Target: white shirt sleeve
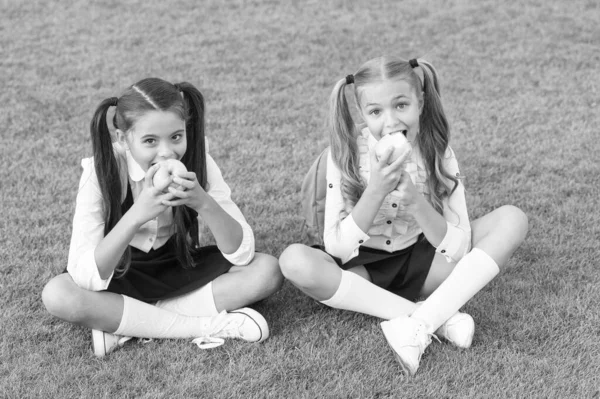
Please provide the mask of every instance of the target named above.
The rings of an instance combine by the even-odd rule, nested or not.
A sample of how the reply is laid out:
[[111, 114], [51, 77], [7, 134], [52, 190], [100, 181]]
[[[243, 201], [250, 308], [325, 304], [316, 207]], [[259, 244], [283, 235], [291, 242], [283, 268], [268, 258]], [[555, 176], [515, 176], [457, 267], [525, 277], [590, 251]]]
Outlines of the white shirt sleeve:
[[324, 240], [325, 250], [330, 254], [341, 259], [342, 264], [346, 263], [351, 259], [357, 256], [359, 252], [359, 247], [370, 238], [370, 237], [359, 228], [353, 219], [352, 214], [339, 221], [340, 212], [344, 209], [344, 201], [341, 190], [341, 172], [334, 163], [330, 153], [327, 159], [327, 188], [324, 221]]
[[220, 170], [213, 158], [207, 152], [206, 154], [208, 193], [221, 207], [241, 225], [243, 233], [242, 241], [238, 249], [234, 252], [230, 254], [222, 253], [226, 259], [235, 265], [246, 265], [250, 263], [254, 257], [255, 251], [255, 241], [253, 232], [240, 210], [231, 198], [231, 190], [224, 180]]
[[[436, 252], [444, 256], [448, 262], [457, 262], [471, 250], [471, 229], [467, 210], [464, 186], [459, 178], [458, 184], [458, 185], [452, 194], [443, 200], [443, 215], [447, 223], [447, 233], [438, 247], [437, 246]], [[460, 175], [457, 161], [453, 151], [449, 146], [443, 161], [447, 172], [454, 176], [459, 177]]]
[[72, 234], [68, 259], [67, 271], [79, 287], [93, 291], [106, 290], [112, 278], [113, 273], [106, 279], [102, 279], [99, 274], [94, 255], [95, 249], [104, 236], [104, 216], [102, 198], [92, 158], [85, 158], [81, 163], [83, 170], [79, 185], [79, 190], [77, 195]]

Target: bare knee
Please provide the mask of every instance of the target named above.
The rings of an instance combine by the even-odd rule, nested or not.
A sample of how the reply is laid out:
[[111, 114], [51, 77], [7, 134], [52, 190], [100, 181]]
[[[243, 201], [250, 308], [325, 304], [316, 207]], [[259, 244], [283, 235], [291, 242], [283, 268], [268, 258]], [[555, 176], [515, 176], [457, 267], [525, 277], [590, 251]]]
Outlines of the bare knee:
[[255, 270], [255, 279], [260, 286], [260, 290], [264, 293], [265, 297], [277, 292], [281, 287], [283, 283], [283, 277], [279, 267], [277, 258], [267, 254], [257, 253], [253, 262], [253, 266]]
[[506, 205], [501, 207], [502, 213], [502, 221], [511, 232], [511, 234], [517, 245], [521, 243], [525, 238], [528, 232], [529, 227], [528, 218], [526, 214], [519, 208], [515, 206], [511, 205]]
[[285, 249], [280, 256], [279, 261], [279, 265], [284, 277], [294, 283], [299, 283], [305, 285], [301, 283], [310, 279], [311, 272], [308, 252], [309, 248], [301, 244], [292, 244]]
[[48, 312], [54, 316], [70, 322], [75, 323], [79, 321], [82, 311], [82, 300], [79, 292], [81, 289], [76, 285], [68, 274], [61, 274], [50, 280], [45, 286], [42, 292], [42, 301]]

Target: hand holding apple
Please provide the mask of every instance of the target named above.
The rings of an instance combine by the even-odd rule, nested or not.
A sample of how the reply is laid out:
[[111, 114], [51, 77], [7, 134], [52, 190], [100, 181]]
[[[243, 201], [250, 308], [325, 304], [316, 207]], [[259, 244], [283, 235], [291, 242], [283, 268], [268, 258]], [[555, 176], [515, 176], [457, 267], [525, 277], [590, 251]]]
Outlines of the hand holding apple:
[[[188, 171], [184, 164], [177, 160], [173, 159], [169, 159], [158, 163], [159, 168], [156, 172], [153, 177], [153, 186], [166, 192], [167, 187], [171, 186], [173, 177], [182, 175]], [[180, 186], [173, 186], [176, 188], [180, 188]]]
[[378, 159], [382, 157], [386, 149], [390, 147], [394, 148], [392, 155], [388, 158], [388, 164], [390, 164], [399, 158], [412, 151], [411, 145], [406, 138], [403, 133], [395, 133], [391, 134], [388, 134], [384, 136], [379, 140], [375, 146], [375, 152]]

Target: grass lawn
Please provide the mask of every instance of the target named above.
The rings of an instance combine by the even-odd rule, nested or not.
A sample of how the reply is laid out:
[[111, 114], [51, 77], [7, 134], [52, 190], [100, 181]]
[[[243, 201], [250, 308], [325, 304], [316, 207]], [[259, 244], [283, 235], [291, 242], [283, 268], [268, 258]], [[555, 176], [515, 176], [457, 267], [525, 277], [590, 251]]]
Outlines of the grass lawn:
[[[173, 398], [177, 397], [424, 398], [600, 398], [600, 272], [598, 266], [600, 235], [600, 143], [600, 5], [596, 0], [462, 1], [235, 0], [94, 2], [59, 0], [53, 2], [5, 0], [0, 3], [0, 297], [0, 397], [115, 397]], [[402, 375], [375, 318], [320, 306], [287, 283], [279, 293], [255, 306], [270, 322], [272, 337], [261, 345], [228, 342], [218, 349], [203, 352], [186, 340], [162, 340], [145, 344], [131, 343], [103, 360], [93, 358], [90, 331], [56, 320], [45, 311], [39, 295], [45, 283], [65, 268], [81, 158], [91, 155], [88, 124], [97, 104], [145, 76], [195, 83], [205, 93], [210, 149], [233, 191], [233, 197], [255, 230], [257, 250], [278, 256], [289, 243], [302, 241], [299, 199], [301, 179], [315, 157], [327, 144], [324, 127], [330, 92], [335, 82], [372, 57], [393, 53], [408, 58], [419, 56], [430, 60], [440, 71], [444, 103], [452, 126], [452, 145], [466, 179], [469, 210], [473, 220], [503, 204], [515, 204], [529, 215], [530, 233], [501, 275], [464, 307], [475, 319], [477, 328], [473, 348], [464, 351], [437, 342], [430, 346], [414, 379]]]

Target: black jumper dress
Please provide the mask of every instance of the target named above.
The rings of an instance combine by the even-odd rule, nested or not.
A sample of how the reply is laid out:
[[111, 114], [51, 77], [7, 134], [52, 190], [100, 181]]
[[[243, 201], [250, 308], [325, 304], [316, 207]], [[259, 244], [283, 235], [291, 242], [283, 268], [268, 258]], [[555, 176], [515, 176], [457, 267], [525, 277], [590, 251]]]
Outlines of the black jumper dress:
[[[117, 278], [113, 277], [106, 291], [124, 295], [149, 303], [164, 299], [180, 296], [198, 289], [225, 273], [233, 266], [229, 261], [225, 259], [219, 249], [214, 245], [203, 247], [191, 254], [194, 262], [193, 267], [187, 268], [182, 267], [176, 255], [175, 248], [175, 234], [163, 246], [157, 249], [152, 249], [147, 253], [131, 246], [131, 264], [125, 275]], [[123, 215], [133, 205], [133, 198], [130, 186], [128, 185], [126, 198], [122, 205]]]
[[[341, 269], [346, 270], [356, 266], [364, 265], [374, 284], [411, 301], [419, 300], [419, 295], [429, 272], [435, 253], [435, 249], [421, 233], [416, 243], [404, 249], [392, 253], [384, 251], [361, 246], [357, 256], [344, 264], [337, 257], [330, 255]], [[325, 251], [323, 246], [315, 245], [314, 247]]]

